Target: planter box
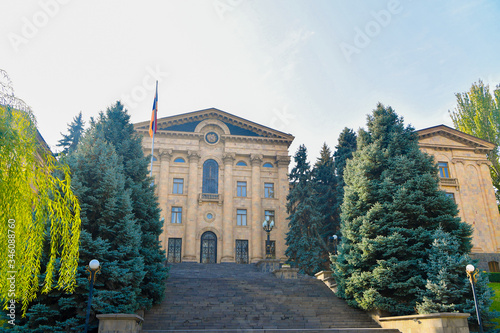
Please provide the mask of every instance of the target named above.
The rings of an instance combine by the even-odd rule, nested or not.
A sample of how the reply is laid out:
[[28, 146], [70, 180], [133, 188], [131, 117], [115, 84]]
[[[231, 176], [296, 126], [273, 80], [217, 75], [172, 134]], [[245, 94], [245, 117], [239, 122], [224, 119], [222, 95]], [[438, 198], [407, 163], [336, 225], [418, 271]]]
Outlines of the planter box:
[[139, 333], [141, 329], [143, 318], [137, 315], [133, 314], [96, 314], [99, 321], [99, 326], [98, 333]]
[[282, 267], [283, 268], [274, 271], [273, 274], [277, 277], [283, 279], [297, 279], [298, 277], [298, 268]]

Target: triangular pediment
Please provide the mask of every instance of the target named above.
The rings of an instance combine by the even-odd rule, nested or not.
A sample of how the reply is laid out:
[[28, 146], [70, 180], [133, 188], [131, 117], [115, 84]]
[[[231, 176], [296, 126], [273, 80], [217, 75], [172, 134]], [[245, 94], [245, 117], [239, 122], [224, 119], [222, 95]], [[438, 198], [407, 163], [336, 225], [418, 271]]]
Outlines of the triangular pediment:
[[[202, 122], [209, 120], [215, 120], [221, 122], [226, 129], [228, 136], [233, 136], [255, 138], [273, 138], [291, 142], [294, 138], [292, 135], [267, 127], [215, 108], [208, 109], [160, 118], [158, 120], [157, 130], [161, 133], [175, 132], [194, 133]], [[149, 121], [134, 124], [135, 129], [140, 132], [149, 130]]]
[[454, 149], [470, 149], [486, 151], [487, 152], [495, 148], [495, 144], [465, 133], [444, 125], [435, 126], [416, 131], [419, 137], [419, 144], [422, 146], [430, 146]]

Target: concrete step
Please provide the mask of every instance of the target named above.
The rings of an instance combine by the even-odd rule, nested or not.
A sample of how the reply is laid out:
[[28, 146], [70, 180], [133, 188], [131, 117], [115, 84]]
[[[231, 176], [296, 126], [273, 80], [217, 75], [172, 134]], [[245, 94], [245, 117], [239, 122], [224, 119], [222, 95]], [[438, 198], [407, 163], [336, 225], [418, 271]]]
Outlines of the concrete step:
[[258, 333], [272, 333], [295, 332], [320, 333], [401, 333], [400, 331], [395, 329], [379, 328], [336, 328], [314, 329], [306, 329], [302, 328], [298, 329], [289, 328], [285, 329], [274, 329], [270, 328], [268, 329], [241, 329], [229, 330], [219, 329], [209, 330], [211, 329], [203, 330], [142, 330], [142, 333], [167, 333], [171, 332], [180, 333], [184, 333], [203, 332], [208, 333], [212, 332], [223, 333], [242, 333], [246, 332], [251, 333], [253, 332]]
[[262, 273], [255, 265], [182, 263], [172, 265], [166, 287], [166, 297], [163, 303], [144, 313], [143, 333], [178, 332], [300, 332], [371, 332], [394, 333], [398, 330], [384, 330], [364, 312], [348, 307], [344, 301], [336, 297], [323, 282], [311, 277], [303, 276], [295, 280], [280, 280], [271, 273]]

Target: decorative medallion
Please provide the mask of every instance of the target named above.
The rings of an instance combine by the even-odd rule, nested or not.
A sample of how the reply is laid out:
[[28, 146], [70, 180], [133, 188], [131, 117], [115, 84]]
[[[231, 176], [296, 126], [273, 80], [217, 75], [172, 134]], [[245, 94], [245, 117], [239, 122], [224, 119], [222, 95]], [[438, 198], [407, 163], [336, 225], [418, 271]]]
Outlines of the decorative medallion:
[[204, 217], [205, 221], [211, 223], [209, 222], [213, 222], [215, 218], [215, 213], [214, 213], [211, 211], [210, 211], [206, 213]]
[[217, 133], [213, 132], [209, 132], [205, 135], [205, 139], [207, 143], [211, 144], [215, 144], [219, 141], [219, 137]]

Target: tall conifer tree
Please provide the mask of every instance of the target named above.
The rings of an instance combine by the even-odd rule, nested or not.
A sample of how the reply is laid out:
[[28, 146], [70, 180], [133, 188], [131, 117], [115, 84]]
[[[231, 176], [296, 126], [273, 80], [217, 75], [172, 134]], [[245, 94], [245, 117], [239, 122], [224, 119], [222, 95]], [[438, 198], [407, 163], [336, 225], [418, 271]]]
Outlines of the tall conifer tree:
[[160, 211], [154, 189], [151, 185], [152, 181], [148, 176], [148, 170], [149, 160], [144, 155], [141, 142], [142, 138], [135, 131], [128, 115], [122, 104], [118, 101], [115, 105], [110, 107], [100, 115], [100, 119], [97, 125], [108, 143], [112, 144], [121, 160], [125, 176], [125, 188], [130, 191], [133, 214], [142, 232], [140, 253], [144, 259], [146, 274], [141, 287], [140, 303], [143, 308], [149, 308], [153, 304], [158, 304], [163, 300], [165, 293], [164, 283], [167, 277], [167, 270], [164, 265], [165, 253], [160, 247], [159, 238], [162, 232], [162, 224], [160, 220]]
[[299, 268], [302, 273], [313, 274], [323, 269], [323, 267], [327, 259], [322, 256], [322, 245], [318, 235], [320, 235], [322, 222], [320, 213], [317, 208], [317, 201], [311, 179], [312, 174], [310, 166], [307, 160], [307, 150], [305, 146], [301, 144], [294, 158], [296, 164], [289, 175], [292, 187], [287, 198], [287, 211], [289, 215], [289, 230], [287, 234], [286, 241], [287, 249], [285, 253], [289, 259], [289, 263], [295, 267]]
[[315, 164], [313, 170], [313, 180], [314, 192], [319, 205], [316, 206], [321, 216], [321, 225], [319, 235], [319, 240], [322, 247], [323, 256], [328, 257], [329, 250], [327, 245], [330, 237], [337, 232], [340, 226], [338, 194], [338, 182], [335, 173], [333, 158], [330, 148], [324, 143], [321, 150], [320, 155]]
[[339, 202], [342, 202], [344, 193], [343, 188], [345, 184], [344, 177], [344, 171], [347, 161], [352, 158], [353, 154], [357, 148], [357, 137], [355, 132], [351, 129], [345, 127], [339, 136], [337, 145], [335, 148], [336, 150], [333, 155], [334, 159], [335, 172], [338, 179], [338, 186], [339, 188], [338, 193], [340, 198]]
[[[77, 273], [77, 282], [78, 286], [73, 294], [67, 295], [57, 292], [39, 296], [37, 303], [28, 313], [28, 322], [23, 327], [33, 332], [82, 332], [85, 319], [86, 303], [89, 291], [88, 273], [85, 269], [91, 259], [98, 259], [101, 264], [101, 273], [97, 274], [92, 305], [92, 313], [132, 313], [139, 308], [138, 299], [141, 291], [140, 287], [145, 274], [143, 257], [139, 253], [141, 238], [141, 231], [133, 214], [129, 190], [125, 189], [125, 178], [122, 164], [112, 145], [105, 141], [103, 133], [96, 130], [96, 125], [92, 124], [79, 146], [78, 150], [68, 156], [67, 161], [72, 171], [74, 191], [79, 200], [81, 208], [82, 228], [80, 242], [80, 255]], [[90, 325], [91, 330], [95, 330], [98, 325], [93, 314]]]
[[78, 116], [74, 117], [72, 123], [68, 127], [68, 134], [61, 134], [63, 137], [63, 139], [59, 140], [57, 146], [63, 148], [60, 154], [66, 155], [74, 151], [77, 147], [81, 137], [84, 131], [84, 122], [82, 118], [82, 113], [80, 112]]
[[[74, 178], [73, 186], [82, 206], [82, 229], [80, 245], [80, 258], [77, 280], [78, 287], [73, 295], [65, 295], [60, 292], [53, 292], [47, 295], [40, 295], [35, 305], [27, 313], [27, 322], [18, 325], [35, 332], [82, 332], [85, 315], [85, 306], [88, 295], [88, 273], [84, 268], [92, 258], [98, 259], [102, 265], [102, 273], [97, 275], [92, 304], [93, 313], [132, 313], [139, 309], [147, 308], [163, 299], [167, 270], [163, 264], [164, 254], [160, 249], [158, 239], [161, 230], [158, 205], [147, 171], [148, 162], [143, 153], [140, 139], [134, 131], [127, 114], [122, 105], [118, 102], [91, 122], [91, 127], [84, 135], [77, 149], [68, 155], [67, 160]], [[92, 330], [96, 328], [97, 323], [94, 318], [91, 325]]]
[[379, 309], [398, 315], [413, 313], [417, 302], [421, 301], [421, 293], [425, 288], [428, 273], [421, 268], [429, 259], [428, 249], [433, 245], [435, 231], [439, 228], [456, 238], [458, 243], [457, 256], [467, 253], [471, 250], [471, 227], [456, 217], [458, 212], [456, 204], [438, 189], [437, 167], [432, 158], [419, 150], [417, 135], [411, 126], [405, 127], [402, 119], [392, 109], [379, 104], [372, 114], [368, 116], [367, 131], [361, 130], [358, 139], [358, 149], [347, 163], [344, 175], [346, 186], [341, 219], [342, 239], [335, 268], [338, 285], [338, 295], [346, 299], [348, 303], [366, 310]]

